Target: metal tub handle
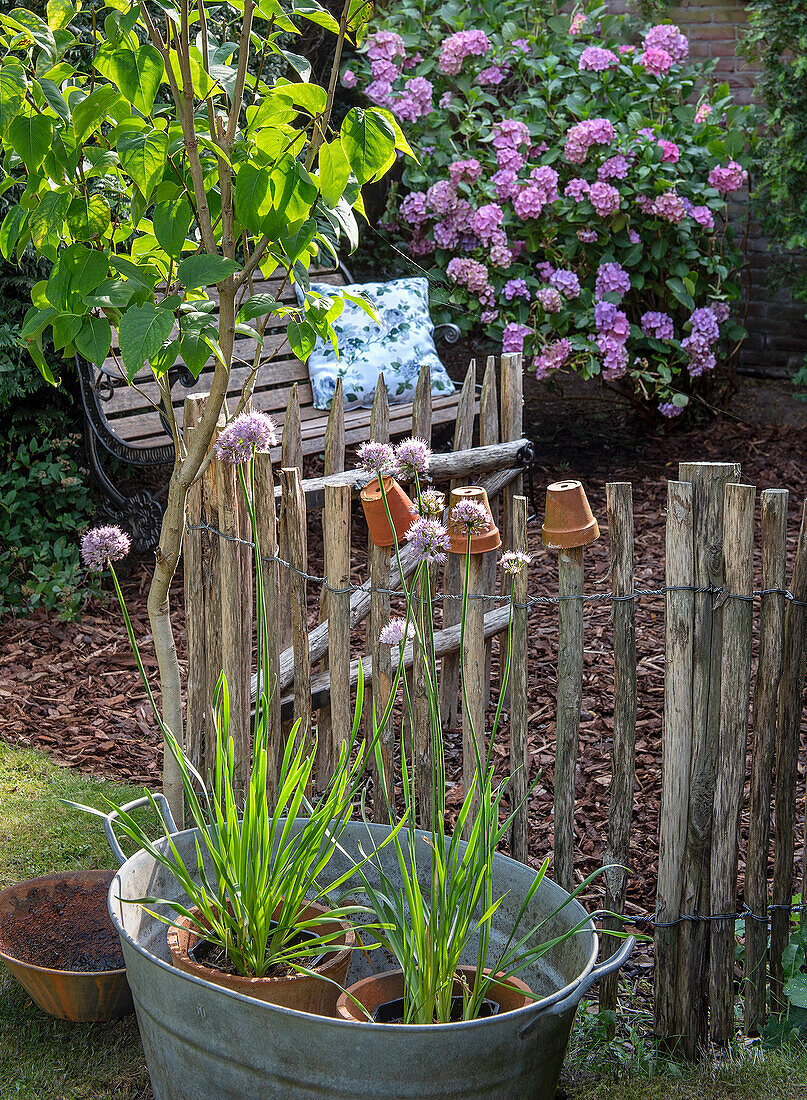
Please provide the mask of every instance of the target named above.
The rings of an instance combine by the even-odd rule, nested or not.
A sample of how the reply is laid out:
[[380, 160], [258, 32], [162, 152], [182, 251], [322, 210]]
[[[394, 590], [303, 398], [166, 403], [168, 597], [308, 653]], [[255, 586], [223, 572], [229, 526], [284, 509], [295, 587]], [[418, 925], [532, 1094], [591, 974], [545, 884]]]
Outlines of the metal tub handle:
[[619, 970], [629, 958], [637, 941], [634, 936], [629, 936], [617, 952], [604, 961], [594, 967], [587, 977], [564, 999], [548, 1007], [544, 1013], [540, 1013], [521, 1028], [518, 1033], [520, 1039], [526, 1039], [544, 1016], [559, 1016], [576, 1006], [588, 990], [599, 980]]
[[104, 829], [107, 840], [112, 851], [120, 867], [124, 864], [128, 858], [121, 847], [114, 832], [114, 822], [119, 816], [120, 811], [129, 812], [144, 805], [151, 805], [152, 798], [158, 804], [163, 822], [166, 826], [167, 833], [174, 834], [178, 832], [168, 803], [163, 793], [158, 793], [152, 796], [142, 796], [124, 805], [118, 809], [114, 809], [104, 816]]

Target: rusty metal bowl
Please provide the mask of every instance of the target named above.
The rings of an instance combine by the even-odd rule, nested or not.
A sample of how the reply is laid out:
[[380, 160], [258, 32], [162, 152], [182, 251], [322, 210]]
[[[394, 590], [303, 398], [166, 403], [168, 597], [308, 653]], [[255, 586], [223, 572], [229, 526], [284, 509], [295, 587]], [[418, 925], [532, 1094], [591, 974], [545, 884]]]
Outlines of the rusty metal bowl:
[[8, 920], [8, 914], [30, 913], [30, 896], [35, 889], [53, 895], [58, 886], [90, 889], [97, 888], [99, 895], [105, 899], [116, 872], [112, 870], [91, 870], [55, 874], [29, 880], [0, 891], [0, 930], [0, 959], [40, 1009], [52, 1016], [76, 1022], [98, 1022], [118, 1019], [133, 1012], [133, 1003], [124, 968], [101, 971], [77, 971], [53, 969], [28, 963], [15, 957], [13, 922]]

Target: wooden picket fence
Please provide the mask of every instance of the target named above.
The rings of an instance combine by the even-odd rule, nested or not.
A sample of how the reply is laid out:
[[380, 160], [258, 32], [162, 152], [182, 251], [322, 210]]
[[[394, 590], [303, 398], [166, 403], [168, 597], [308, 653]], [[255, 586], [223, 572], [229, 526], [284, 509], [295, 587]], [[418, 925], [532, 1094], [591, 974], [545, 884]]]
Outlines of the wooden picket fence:
[[[678, 481], [669, 481], [666, 537], [665, 689], [658, 884], [655, 914], [655, 1011], [657, 1032], [686, 1057], [695, 1058], [709, 1039], [724, 1043], [733, 1032], [735, 919], [745, 915], [744, 1021], [747, 1032], [759, 1030], [768, 1009], [783, 1006], [782, 952], [787, 942], [793, 886], [796, 792], [807, 630], [807, 506], [787, 587], [787, 491], [769, 488], [761, 493], [759, 589], [754, 585], [755, 487], [743, 484], [735, 463], [681, 463]], [[366, 619], [367, 643], [360, 669], [380, 715], [393, 681], [390, 650], [377, 642], [401, 578], [390, 550], [368, 546], [365, 579], [356, 581], [351, 552], [351, 513], [366, 476], [346, 470], [342, 405], [335, 402], [324, 444], [325, 476], [304, 480], [294, 415], [286, 416], [279, 478], [267, 455], [256, 460], [256, 507], [271, 639], [269, 673], [278, 686], [271, 699], [275, 772], [285, 733], [296, 718], [318, 734], [317, 783], [325, 783], [341, 738], [349, 727], [360, 664], [351, 654], [351, 631]], [[251, 535], [233, 469], [213, 460], [189, 496], [184, 571], [189, 666], [187, 711], [188, 753], [198, 767], [210, 766], [212, 743], [205, 724], [219, 671], [227, 674], [237, 756], [246, 772], [254, 687]], [[450, 453], [435, 454], [431, 473], [439, 487], [475, 482], [484, 485], [498, 516], [504, 549], [527, 549], [527, 502], [522, 492], [524, 454], [520, 356], [487, 361], [478, 401], [474, 362], [466, 375]], [[610, 592], [614, 653], [614, 718], [605, 884], [605, 908], [624, 913], [633, 811], [637, 698], [636, 611], [632, 486], [624, 482], [607, 485]], [[435, 654], [440, 660], [440, 706], [445, 725], [462, 725], [464, 771], [473, 767], [472, 730], [482, 731], [491, 691], [491, 646], [508, 626], [510, 606], [497, 587], [496, 552], [477, 558], [469, 581], [474, 598], [469, 605], [465, 652], [460, 652], [461, 558], [450, 555], [439, 587], [417, 594], [435, 616]], [[581, 712], [586, 595], [584, 551], [559, 551], [558, 664], [554, 802], [554, 877], [565, 889], [573, 888], [575, 787]], [[510, 771], [514, 803], [525, 800], [529, 774], [527, 687], [528, 574], [517, 577], [512, 628], [512, 669], [509, 689]], [[430, 822], [428, 705], [422, 656], [406, 650], [414, 712], [412, 731], [419, 821]], [[751, 772], [750, 817], [742, 901], [738, 900], [739, 825], [749, 755]], [[368, 437], [384, 441], [390, 433], [386, 391], [378, 386]], [[515, 818], [510, 844], [513, 857], [526, 861], [529, 811], [526, 800]], [[413, 411], [412, 434], [430, 439], [428, 378]], [[308, 536], [321, 522], [323, 578], [308, 570]], [[383, 767], [389, 781], [395, 774], [395, 736], [390, 727], [381, 733]], [[625, 920], [605, 919], [604, 954], [612, 953]], [[308, 596], [311, 585], [319, 593], [319, 623], [309, 629]], [[197, 423], [204, 397], [188, 398], [185, 425]], [[601, 1005], [616, 1005], [616, 978], [600, 989]], [[751, 695], [755, 616], [759, 642], [753, 701]], [[471, 685], [466, 709], [459, 692], [461, 667]], [[404, 548], [403, 569], [410, 576], [415, 562]], [[768, 882], [768, 856], [773, 845], [774, 881]]]

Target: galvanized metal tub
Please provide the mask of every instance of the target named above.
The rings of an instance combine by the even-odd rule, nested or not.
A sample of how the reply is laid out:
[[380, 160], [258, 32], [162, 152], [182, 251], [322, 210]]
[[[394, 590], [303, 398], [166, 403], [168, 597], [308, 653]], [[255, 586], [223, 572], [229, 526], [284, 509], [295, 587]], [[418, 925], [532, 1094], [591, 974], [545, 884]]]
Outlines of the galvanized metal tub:
[[[571, 901], [543, 928], [541, 939], [549, 939], [585, 919], [584, 929], [542, 958], [538, 967], [520, 975], [541, 999], [523, 1009], [484, 1020], [445, 1025], [421, 1026], [363, 1024], [316, 1016], [269, 1005], [172, 969], [166, 944], [166, 926], [129, 900], [149, 896], [177, 899], [182, 895], [173, 877], [142, 850], [125, 861], [109, 890], [110, 913], [119, 930], [155, 1100], [197, 1100], [208, 1095], [219, 1100], [412, 1100], [553, 1100], [577, 1005], [594, 981], [621, 966], [634, 946], [628, 939], [617, 954], [597, 968], [598, 938], [592, 921], [577, 901]], [[492, 954], [504, 946], [514, 915], [534, 878], [534, 870], [504, 856], [495, 857], [494, 890], [508, 895], [494, 918]], [[379, 844], [390, 833], [387, 826], [353, 823], [342, 834], [342, 847], [355, 858]], [[569, 895], [545, 878], [526, 913], [525, 928], [553, 912]], [[373, 964], [358, 950], [353, 958], [348, 981], [394, 966], [375, 951]], [[194, 864], [194, 829], [172, 836], [180, 853]], [[388, 874], [393, 874], [397, 865], [391, 846], [381, 854]], [[337, 852], [330, 867], [337, 872], [347, 865], [347, 857]], [[360, 883], [351, 896], [361, 900]]]

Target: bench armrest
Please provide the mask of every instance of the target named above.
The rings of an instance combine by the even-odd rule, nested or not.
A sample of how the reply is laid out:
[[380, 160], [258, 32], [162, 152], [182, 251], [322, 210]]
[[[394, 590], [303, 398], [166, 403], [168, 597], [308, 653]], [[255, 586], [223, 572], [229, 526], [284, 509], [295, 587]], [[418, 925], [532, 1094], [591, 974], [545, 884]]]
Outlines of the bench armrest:
[[456, 344], [460, 338], [461, 334], [460, 327], [453, 323], [446, 323], [435, 326], [433, 334], [435, 341], [442, 340], [449, 344]]

